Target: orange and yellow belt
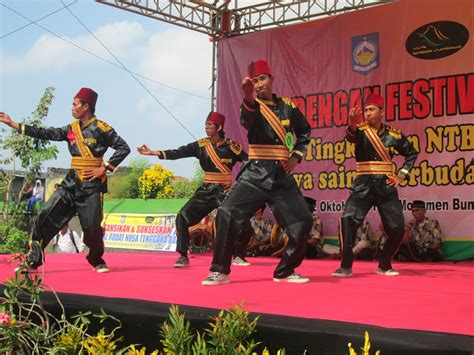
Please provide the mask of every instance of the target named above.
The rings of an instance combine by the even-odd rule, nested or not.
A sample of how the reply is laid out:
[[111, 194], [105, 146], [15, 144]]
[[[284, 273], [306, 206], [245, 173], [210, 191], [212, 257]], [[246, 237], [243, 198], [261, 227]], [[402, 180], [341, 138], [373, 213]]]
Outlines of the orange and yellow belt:
[[[103, 165], [103, 161], [102, 157], [97, 158], [97, 157], [88, 158], [79, 156], [79, 157], [74, 156], [71, 161], [70, 168], [71, 169], [75, 169], [79, 170], [78, 172], [78, 176], [82, 181], [83, 179], [84, 171], [100, 167]], [[105, 174], [104, 177], [105, 179]]]
[[365, 162], [357, 162], [357, 175], [393, 175], [393, 164], [390, 162], [370, 161]]
[[265, 160], [278, 160], [287, 161], [289, 156], [289, 152], [287, 147], [283, 145], [268, 145], [254, 144], [250, 144], [249, 147], [248, 156], [250, 160], [258, 160], [256, 159]]
[[232, 176], [230, 173], [226, 174], [218, 172], [204, 172], [204, 183], [213, 183], [229, 185], [232, 184]]

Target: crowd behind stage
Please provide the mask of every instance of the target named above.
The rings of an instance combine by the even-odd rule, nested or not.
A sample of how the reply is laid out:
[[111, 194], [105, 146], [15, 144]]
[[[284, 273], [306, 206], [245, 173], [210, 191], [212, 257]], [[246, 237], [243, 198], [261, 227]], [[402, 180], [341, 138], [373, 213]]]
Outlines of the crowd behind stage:
[[[408, 220], [405, 229], [405, 235], [399, 250], [393, 259], [400, 261], [425, 262], [435, 262], [443, 260], [441, 249], [443, 237], [440, 225], [437, 219], [426, 215], [426, 205], [424, 201], [415, 200], [411, 210], [413, 218]], [[242, 266], [251, 265], [244, 257], [249, 256], [253, 257], [262, 256], [281, 257], [285, 248], [288, 238], [279, 226], [273, 222], [271, 218], [264, 215], [264, 209], [260, 209], [251, 219], [251, 223], [254, 233], [248, 244], [244, 253], [235, 253], [233, 264]], [[378, 226], [372, 226], [367, 220], [358, 228], [353, 252], [356, 260], [377, 260], [386, 239], [386, 234], [381, 222]], [[341, 259], [341, 254], [340, 248], [324, 238], [323, 222], [314, 210], [314, 200], [307, 198], [308, 205], [312, 213], [313, 219], [313, 225], [307, 242], [306, 259]], [[195, 232], [200, 228], [194, 228]]]

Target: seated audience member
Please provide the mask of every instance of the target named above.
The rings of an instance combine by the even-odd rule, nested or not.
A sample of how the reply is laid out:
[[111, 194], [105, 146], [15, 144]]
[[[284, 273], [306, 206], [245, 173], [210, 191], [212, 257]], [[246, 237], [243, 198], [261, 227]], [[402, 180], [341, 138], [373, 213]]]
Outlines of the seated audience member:
[[[374, 259], [376, 253], [376, 249], [375, 244], [373, 240], [373, 236], [372, 229], [369, 222], [366, 219], [362, 224], [357, 230], [356, 235], [356, 239], [354, 243], [353, 251], [354, 259], [359, 260], [367, 260], [369, 261]], [[336, 259], [340, 258], [340, 247], [329, 244], [324, 244], [323, 248], [323, 252], [327, 255], [329, 255]]]
[[436, 219], [426, 217], [426, 205], [424, 201], [418, 200], [413, 201], [411, 212], [414, 218], [406, 225], [405, 232], [405, 236], [398, 253], [400, 260], [413, 261], [442, 261], [441, 246], [443, 239], [441, 229], [439, 223]]
[[254, 240], [250, 247], [249, 255], [256, 256], [267, 256], [271, 255], [274, 251], [270, 244], [273, 225], [274, 224], [271, 219], [263, 216], [264, 207], [263, 209], [258, 210], [250, 220], [251, 225], [254, 231]]
[[30, 183], [26, 183], [20, 193], [20, 201], [26, 201], [30, 199], [32, 197], [33, 193], [33, 188], [31, 184]]
[[51, 241], [49, 245], [53, 246], [55, 253], [79, 253], [83, 251], [85, 246], [76, 232], [70, 229], [67, 223]]
[[355, 260], [367, 260], [369, 261], [374, 259], [376, 251], [375, 246], [373, 239], [373, 234], [372, 229], [370, 224], [366, 219], [362, 224], [357, 230], [355, 244], [353, 248], [353, 252]]
[[[305, 197], [306, 202], [309, 209], [312, 215], [313, 221], [312, 227], [308, 237], [306, 252], [306, 259], [319, 259], [327, 256], [323, 250], [323, 227], [321, 219], [315, 212], [316, 203], [315, 199], [309, 197]], [[278, 242], [275, 239], [275, 244], [279, 244], [280, 248], [274, 252], [271, 256], [280, 257], [285, 249], [288, 239], [285, 233]]]
[[378, 258], [381, 254], [385, 243], [388, 237], [386, 232], [382, 223], [380, 223], [378, 227], [378, 232], [379, 230], [380, 234], [378, 237], [376, 236], [373, 237], [376, 251], [375, 252], [375, 259], [379, 259]]
[[307, 243], [306, 258], [311, 259], [317, 259], [322, 258], [326, 255], [323, 250], [323, 243], [324, 239], [323, 234], [323, 225], [320, 217], [313, 212], [312, 217], [313, 215], [313, 223], [312, 228], [310, 232], [308, 241]]
[[44, 188], [42, 185], [40, 180], [36, 180], [35, 186], [32, 193], [32, 197], [28, 200], [28, 204], [27, 208], [28, 212], [33, 212], [34, 208], [34, 205], [38, 202], [43, 200], [44, 198]]

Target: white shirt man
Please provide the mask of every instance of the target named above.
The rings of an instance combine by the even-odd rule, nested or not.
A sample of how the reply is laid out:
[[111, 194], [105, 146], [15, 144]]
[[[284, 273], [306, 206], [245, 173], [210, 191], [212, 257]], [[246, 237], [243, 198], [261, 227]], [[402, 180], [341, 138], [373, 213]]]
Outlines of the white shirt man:
[[53, 246], [56, 253], [79, 253], [83, 251], [85, 246], [81, 240], [78, 234], [74, 231], [69, 229], [67, 223], [51, 241], [49, 245]]

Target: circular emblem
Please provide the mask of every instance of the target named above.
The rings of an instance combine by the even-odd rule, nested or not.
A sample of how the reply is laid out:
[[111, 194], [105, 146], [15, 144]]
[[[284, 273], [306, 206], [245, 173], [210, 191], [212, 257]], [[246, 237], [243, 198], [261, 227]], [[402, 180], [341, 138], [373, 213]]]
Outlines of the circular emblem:
[[364, 37], [364, 40], [360, 42], [354, 47], [353, 54], [354, 61], [361, 67], [368, 67], [376, 61], [377, 55], [377, 44], [371, 41]]

